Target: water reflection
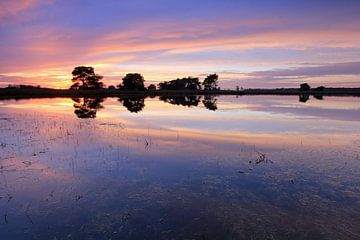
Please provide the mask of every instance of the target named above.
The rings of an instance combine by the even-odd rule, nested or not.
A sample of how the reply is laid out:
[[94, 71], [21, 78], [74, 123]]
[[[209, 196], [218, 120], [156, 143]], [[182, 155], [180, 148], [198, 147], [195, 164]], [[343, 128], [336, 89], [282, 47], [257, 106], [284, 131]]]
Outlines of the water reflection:
[[204, 107], [212, 111], [216, 111], [218, 109], [217, 106], [217, 98], [216, 100], [215, 96], [210, 95], [206, 95], [204, 98], [203, 103]]
[[314, 94], [314, 98], [318, 100], [324, 100], [324, 98], [322, 94]]
[[160, 100], [174, 105], [179, 105], [188, 107], [197, 106], [198, 106], [199, 103], [201, 99], [201, 96], [193, 95], [182, 95], [178, 96], [160, 96]]
[[[70, 99], [42, 99], [0, 102], [0, 235], [0, 239], [176, 239], [357, 239], [360, 233], [360, 190], [357, 183], [360, 178], [360, 134], [356, 129], [360, 129], [359, 98], [327, 98], [323, 101], [309, 101], [305, 104], [299, 103], [297, 97], [256, 96], [244, 97], [219, 96], [199, 99], [197, 109], [168, 104], [179, 100], [146, 99], [146, 110], [134, 115], [128, 108], [143, 109], [145, 101], [131, 98], [127, 100], [109, 98], [103, 101], [79, 99], [75, 101], [79, 109], [87, 107], [96, 119], [78, 119], [74, 114], [74, 101]], [[221, 111], [208, 111], [202, 104], [205, 100], [213, 108], [218, 107]]]
[[142, 111], [145, 106], [145, 98], [140, 96], [138, 97], [122, 97], [118, 99], [118, 101], [123, 103], [123, 105], [128, 111], [133, 113], [137, 113], [141, 111]]
[[73, 98], [71, 99], [75, 102], [73, 106], [74, 106], [75, 110], [74, 112], [77, 116], [79, 118], [96, 118], [96, 115], [98, 110], [103, 108], [104, 107], [100, 104], [104, 101], [104, 98]]
[[305, 103], [310, 99], [310, 95], [305, 93], [304, 94], [300, 94], [299, 97], [299, 102]]
[[[170, 96], [166, 95], [164, 96], [160, 96], [158, 100], [174, 105], [189, 107], [200, 107], [199, 103], [202, 102], [203, 106], [210, 111], [214, 111], [218, 110], [217, 97], [212, 95], [199, 96], [195, 95], [188, 95]], [[104, 98], [91, 98], [73, 98], [74, 103], [75, 113], [79, 118], [96, 118], [96, 112], [104, 107], [100, 104], [104, 101]], [[134, 113], [138, 113], [142, 111], [145, 107], [145, 103], [146, 97], [140, 96], [126, 96], [118, 98], [118, 100], [129, 112]], [[299, 95], [299, 102], [303, 103], [307, 103], [310, 99], [310, 95], [305, 93]], [[318, 100], [323, 100], [323, 95], [319, 94], [315, 94], [313, 97]], [[155, 98], [155, 96], [150, 96], [150, 98]], [[236, 98], [240, 98], [237, 95]]]
[[[74, 113], [80, 118], [96, 118], [97, 111], [105, 107], [101, 104], [104, 100], [104, 98], [71, 98], [75, 102], [73, 106], [75, 109]], [[178, 105], [190, 107], [194, 106], [198, 106], [201, 100], [202, 96], [190, 95], [188, 96], [184, 95], [182, 96], [162, 96], [159, 98], [160, 100], [173, 105]], [[129, 97], [121, 97], [117, 99], [129, 112], [133, 113], [137, 113], [142, 111], [145, 107], [145, 97], [139, 96], [133, 96]], [[212, 111], [217, 111], [217, 100], [214, 96], [210, 95], [206, 95], [202, 101], [205, 108]]]

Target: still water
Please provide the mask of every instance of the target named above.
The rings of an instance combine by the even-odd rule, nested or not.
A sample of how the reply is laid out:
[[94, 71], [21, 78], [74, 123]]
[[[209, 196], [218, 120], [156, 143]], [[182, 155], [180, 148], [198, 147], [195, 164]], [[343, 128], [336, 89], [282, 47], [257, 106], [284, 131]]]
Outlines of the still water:
[[0, 101], [0, 240], [57, 239], [280, 239], [360, 239], [360, 98], [344, 97], [309, 98], [305, 100], [292, 96], [220, 96], [214, 97], [185, 97], [109, 99], [73, 99], [61, 98]]

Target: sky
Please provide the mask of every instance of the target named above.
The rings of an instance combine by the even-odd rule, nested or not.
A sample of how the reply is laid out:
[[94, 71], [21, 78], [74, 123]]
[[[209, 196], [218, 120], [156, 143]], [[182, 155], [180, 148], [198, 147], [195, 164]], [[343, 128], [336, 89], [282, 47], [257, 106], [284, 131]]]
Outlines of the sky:
[[59, 0], [0, 0], [0, 87], [12, 84], [23, 84], [40, 85], [44, 87], [67, 88], [71, 85], [71, 73], [75, 66], [94, 66], [96, 73], [104, 76], [104, 82], [107, 86], [119, 84], [126, 73], [138, 72], [143, 74], [147, 84], [189, 76], [204, 78], [207, 74], [215, 73], [219, 74], [221, 88], [236, 88], [234, 87], [256, 88], [297, 87], [299, 83], [306, 82], [313, 86], [331, 86], [360, 87], [360, 1], [356, 0], [292, 0], [254, 0], [250, 1], [234, 0], [104, 0], [100, 1], [82, 0], [63, 1]]

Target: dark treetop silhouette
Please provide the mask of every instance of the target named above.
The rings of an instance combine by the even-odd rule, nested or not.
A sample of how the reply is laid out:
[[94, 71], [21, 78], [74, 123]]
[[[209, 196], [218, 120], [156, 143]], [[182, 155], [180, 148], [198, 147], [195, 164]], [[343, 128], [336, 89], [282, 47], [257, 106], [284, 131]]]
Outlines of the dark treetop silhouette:
[[218, 75], [216, 74], [212, 74], [208, 76], [204, 79], [204, 80], [202, 84], [203, 85], [203, 89], [207, 91], [216, 90], [220, 89], [218, 87]]
[[201, 85], [199, 79], [200, 78], [186, 77], [188, 78], [183, 78], [170, 81], [166, 81], [161, 83], [159, 83], [159, 89], [162, 90], [201, 90]]
[[123, 83], [119, 85], [118, 84], [118, 88], [122, 90], [143, 91], [146, 89], [144, 85], [145, 80], [144, 79], [142, 75], [138, 73], [129, 73], [122, 79]]
[[300, 90], [303, 91], [307, 91], [311, 90], [311, 88], [309, 84], [307, 83], [303, 83], [301, 84], [300, 85]]
[[81, 66], [77, 67], [76, 66], [72, 73], [73, 76], [72, 81], [74, 84], [69, 88], [72, 89], [76, 90], [83, 89], [99, 89], [103, 88], [103, 83], [99, 81], [104, 77], [102, 76], [97, 74], [96, 75], [93, 67]]
[[[122, 82], [116, 87], [112, 85], [105, 89], [103, 82], [100, 81], [103, 77], [95, 73], [94, 68], [87, 66], [80, 66], [73, 69], [72, 74], [73, 76], [72, 81], [73, 83], [69, 90], [63, 89], [42, 88], [39, 86], [15, 85], [10, 85], [6, 88], [0, 88], [0, 99], [16, 99], [31, 98], [54, 97], [90, 97], [94, 98], [101, 97], [118, 97], [121, 95], [137, 95], [155, 97], [155, 96], [182, 95], [248, 95], [302, 95], [307, 94], [320, 100], [325, 96], [360, 96], [360, 88], [326, 88], [322, 86], [312, 89], [308, 83], [302, 83], [299, 88], [253, 89], [241, 89], [237, 86], [236, 90], [221, 90], [218, 86], [219, 76], [215, 74], [208, 75], [201, 83], [198, 78], [191, 77], [183, 78], [179, 78], [175, 80], [162, 82], [158, 84], [158, 90], [155, 85], [151, 83], [147, 89], [144, 84], [144, 77], [138, 73], [130, 73], [123, 77]], [[306, 96], [300, 96], [302, 101], [306, 101]], [[208, 104], [210, 99], [204, 99], [204, 103]], [[179, 101], [187, 105], [187, 100], [183, 101]], [[174, 100], [174, 104], [180, 100]], [[165, 99], [170, 97], [163, 97]]]

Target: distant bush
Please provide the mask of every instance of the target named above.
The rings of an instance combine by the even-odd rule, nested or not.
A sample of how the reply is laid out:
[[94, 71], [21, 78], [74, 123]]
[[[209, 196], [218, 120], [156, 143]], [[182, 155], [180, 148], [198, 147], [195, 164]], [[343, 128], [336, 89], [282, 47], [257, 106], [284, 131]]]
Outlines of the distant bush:
[[314, 89], [314, 91], [316, 91], [320, 92], [325, 90], [325, 87], [324, 86], [320, 86]]
[[28, 85], [9, 85], [5, 88], [12, 89], [38, 89], [42, 87], [40, 85], [36, 86]]
[[161, 83], [159, 83], [159, 89], [162, 90], [200, 90], [201, 88], [199, 78], [187, 77], [188, 78], [183, 78], [170, 81], [166, 81]]
[[311, 89], [309, 84], [307, 83], [302, 83], [300, 86], [300, 91], [309, 91]]

